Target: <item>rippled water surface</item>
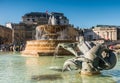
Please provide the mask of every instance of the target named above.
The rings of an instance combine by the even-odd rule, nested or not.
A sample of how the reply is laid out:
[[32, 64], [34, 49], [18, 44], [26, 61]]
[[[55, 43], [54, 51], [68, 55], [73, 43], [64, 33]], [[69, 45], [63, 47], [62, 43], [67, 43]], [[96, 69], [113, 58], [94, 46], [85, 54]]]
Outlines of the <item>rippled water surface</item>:
[[102, 71], [102, 73], [101, 75], [93, 76], [82, 76], [78, 73], [80, 72], [75, 70], [71, 71], [68, 71], [63, 73], [61, 72], [62, 66], [65, 60], [74, 56], [67, 56], [56, 58], [55, 58], [51, 56], [42, 56], [38, 58], [34, 57], [24, 57], [22, 56], [18, 53], [2, 53], [1, 51], [0, 56], [0, 83], [120, 83], [120, 66], [119, 55], [118, 57], [118, 61], [116, 67], [110, 70], [108, 70]]

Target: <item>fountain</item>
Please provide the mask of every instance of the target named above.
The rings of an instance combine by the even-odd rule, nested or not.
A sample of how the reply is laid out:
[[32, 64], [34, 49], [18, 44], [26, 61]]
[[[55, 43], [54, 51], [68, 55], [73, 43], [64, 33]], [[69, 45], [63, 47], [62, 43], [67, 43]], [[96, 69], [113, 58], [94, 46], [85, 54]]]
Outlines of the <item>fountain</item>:
[[[75, 55], [75, 57], [70, 59], [66, 60], [63, 66], [62, 72], [63, 71], [67, 70], [71, 71], [72, 70], [71, 67], [72, 65], [76, 66], [76, 69], [80, 69], [80, 73], [86, 75], [91, 75], [100, 74], [100, 71], [103, 70], [108, 70], [114, 68], [117, 62], [117, 58], [115, 53], [104, 45], [100, 44], [96, 44], [92, 42], [90, 42], [84, 41], [83, 35], [82, 38], [81, 36], [79, 42], [73, 43], [62, 43], [58, 44], [57, 49], [57, 51], [59, 47], [63, 47], [65, 49], [69, 51]], [[81, 55], [78, 53], [77, 52], [75, 49], [76, 47], [81, 51], [82, 55]]]
[[[26, 46], [24, 51], [22, 51], [22, 55], [27, 56], [31, 55], [33, 56], [48, 55], [53, 55], [55, 51], [56, 46], [60, 43], [72, 43], [76, 41], [76, 38], [74, 38], [78, 35], [77, 31], [74, 31], [76, 30], [72, 27], [68, 25], [39, 25], [41, 26], [37, 26], [36, 29], [36, 40], [27, 41]], [[66, 55], [70, 54], [70, 52], [65, 50], [62, 48], [59, 49], [59, 54], [62, 55]]]

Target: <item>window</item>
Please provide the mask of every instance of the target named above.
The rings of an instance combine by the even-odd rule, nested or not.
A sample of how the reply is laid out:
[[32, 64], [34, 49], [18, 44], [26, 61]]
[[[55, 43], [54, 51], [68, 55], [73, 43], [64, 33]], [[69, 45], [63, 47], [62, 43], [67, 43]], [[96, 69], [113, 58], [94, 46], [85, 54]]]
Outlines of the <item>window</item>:
[[35, 19], [32, 19], [33, 22], [35, 22]]
[[30, 21], [30, 19], [27, 19], [27, 21]]

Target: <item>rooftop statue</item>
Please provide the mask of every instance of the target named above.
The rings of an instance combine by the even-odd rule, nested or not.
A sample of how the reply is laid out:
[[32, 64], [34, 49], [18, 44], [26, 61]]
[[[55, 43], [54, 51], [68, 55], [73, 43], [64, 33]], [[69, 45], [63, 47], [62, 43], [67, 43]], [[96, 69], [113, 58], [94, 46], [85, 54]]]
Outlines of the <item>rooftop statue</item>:
[[[58, 50], [59, 50], [59, 47], [61, 47], [69, 51], [75, 55], [75, 57], [70, 59], [66, 60], [63, 66], [63, 70], [62, 68], [63, 71], [67, 70], [71, 71], [72, 70], [71, 66], [73, 65], [76, 66], [76, 69], [80, 69], [81, 74], [91, 75], [96, 74], [100, 74], [100, 71], [103, 70], [107, 70], [111, 69], [116, 65], [117, 59], [117, 58], [114, 52], [108, 48], [106, 48], [108, 47], [102, 44], [84, 41], [84, 39], [85, 38], [81, 37], [79, 38], [79, 42], [73, 43], [62, 43], [58, 44], [57, 48], [55, 49]], [[75, 49], [78, 48], [81, 53], [77, 52], [79, 51]], [[57, 54], [57, 50], [55, 54], [56, 56]]]

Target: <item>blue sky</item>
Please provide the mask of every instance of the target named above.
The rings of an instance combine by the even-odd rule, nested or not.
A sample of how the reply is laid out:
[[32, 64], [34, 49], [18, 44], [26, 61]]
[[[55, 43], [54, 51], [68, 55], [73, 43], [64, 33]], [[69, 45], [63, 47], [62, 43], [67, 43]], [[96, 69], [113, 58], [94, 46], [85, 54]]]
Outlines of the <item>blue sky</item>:
[[78, 26], [82, 28], [89, 28], [93, 26], [95, 26], [99, 24], [108, 25], [120, 25], [120, 0], [0, 0], [0, 24], [3, 25], [8, 22], [19, 23], [21, 21], [21, 17], [26, 13], [33, 12], [47, 12], [45, 11], [52, 12], [60, 12], [64, 13], [65, 17], [66, 15], [70, 21], [70, 24], [74, 24], [76, 27]]

